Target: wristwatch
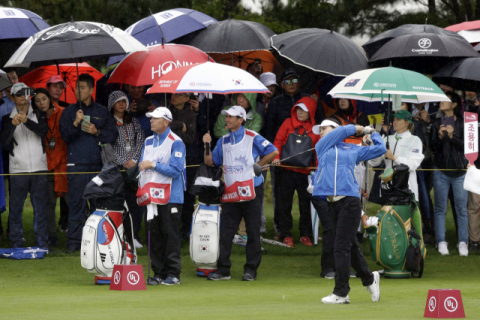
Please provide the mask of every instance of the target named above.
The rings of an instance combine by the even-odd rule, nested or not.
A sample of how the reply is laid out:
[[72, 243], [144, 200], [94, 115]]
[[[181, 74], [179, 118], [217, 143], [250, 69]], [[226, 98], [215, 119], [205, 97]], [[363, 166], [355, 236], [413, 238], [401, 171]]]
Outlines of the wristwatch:
[[100, 135], [100, 131], [98, 128], [97, 131], [94, 135], [94, 136], [98, 137]]

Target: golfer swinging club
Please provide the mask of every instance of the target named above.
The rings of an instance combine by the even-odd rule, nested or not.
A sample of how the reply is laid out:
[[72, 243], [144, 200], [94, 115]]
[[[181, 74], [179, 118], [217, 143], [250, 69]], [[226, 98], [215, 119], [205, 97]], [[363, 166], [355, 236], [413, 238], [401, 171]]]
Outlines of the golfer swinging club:
[[[313, 127], [313, 133], [320, 134], [321, 138], [315, 147], [318, 160], [318, 168], [314, 177], [314, 183], [313, 196], [328, 201], [328, 205], [334, 214], [333, 219], [333, 227], [335, 234], [334, 254], [335, 260], [335, 287], [332, 294], [322, 299], [323, 304], [346, 304], [350, 302], [348, 295], [349, 291], [350, 265], [352, 265], [363, 285], [367, 287], [374, 302], [379, 301], [380, 297], [380, 290], [379, 285], [380, 277], [378, 272], [370, 272], [366, 261], [360, 249], [356, 236], [362, 213], [358, 189], [358, 184], [354, 176], [355, 165], [361, 162], [378, 157], [386, 152], [384, 143], [380, 136], [373, 128], [353, 125], [340, 126], [334, 121], [328, 118], [319, 125]], [[342, 142], [346, 138], [355, 134], [358, 136], [372, 133], [371, 138], [374, 144], [372, 146], [364, 147]]]
[[[226, 115], [226, 126], [229, 132], [219, 140], [213, 152], [204, 154], [204, 161], [207, 166], [223, 166], [225, 189], [221, 199], [223, 203], [220, 228], [220, 251], [216, 272], [209, 275], [207, 280], [229, 280], [231, 263], [230, 258], [233, 238], [243, 216], [245, 220], [246, 230], [248, 238], [246, 246], [246, 263], [244, 267], [244, 275], [241, 281], [252, 281], [256, 279], [257, 271], [262, 257], [260, 231], [261, 221], [261, 209], [263, 194], [263, 175], [255, 177], [253, 167], [257, 158], [262, 158], [258, 161], [258, 165], [263, 166], [271, 162], [278, 153], [277, 149], [268, 141], [255, 132], [244, 128], [243, 124], [246, 120], [246, 113], [244, 108], [240, 106], [233, 106], [227, 110], [223, 110], [222, 114]], [[202, 139], [205, 144], [210, 144], [212, 140], [208, 132]]]

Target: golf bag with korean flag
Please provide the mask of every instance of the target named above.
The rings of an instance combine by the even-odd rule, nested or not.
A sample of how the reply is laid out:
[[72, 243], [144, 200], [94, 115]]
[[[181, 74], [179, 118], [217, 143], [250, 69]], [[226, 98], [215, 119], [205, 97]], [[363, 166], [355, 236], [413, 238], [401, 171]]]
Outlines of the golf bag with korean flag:
[[118, 168], [115, 164], [107, 163], [102, 169], [101, 173], [95, 177], [87, 184], [83, 195], [84, 199], [96, 199], [96, 211], [91, 214], [87, 220], [83, 229], [82, 235], [81, 254], [81, 265], [89, 272], [95, 275], [95, 284], [110, 284], [114, 266], [116, 264], [135, 264], [137, 260], [136, 250], [133, 245], [133, 235], [132, 220], [125, 201], [124, 200], [125, 190], [123, 178]]
[[220, 216], [221, 212], [220, 199], [225, 187], [224, 183], [221, 179], [222, 175], [222, 168], [214, 168], [201, 164], [196, 174], [194, 184], [190, 187], [189, 193], [199, 196], [199, 202], [192, 218], [192, 224], [190, 238], [190, 255], [192, 260], [196, 267], [196, 272], [198, 276], [205, 277], [216, 271], [220, 248], [219, 242], [220, 238]]

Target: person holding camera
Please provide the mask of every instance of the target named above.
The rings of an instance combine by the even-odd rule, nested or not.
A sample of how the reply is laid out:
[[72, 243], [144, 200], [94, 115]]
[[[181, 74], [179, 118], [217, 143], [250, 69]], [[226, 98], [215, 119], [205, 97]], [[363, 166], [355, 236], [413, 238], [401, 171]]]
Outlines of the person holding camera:
[[3, 116], [0, 134], [0, 140], [2, 147], [9, 150], [10, 173], [14, 175], [10, 176], [10, 208], [9, 225], [12, 248], [23, 247], [23, 227], [22, 216], [25, 200], [29, 192], [35, 215], [34, 223], [35, 245], [44, 248], [48, 248], [48, 223], [47, 210], [48, 188], [47, 175], [29, 174], [27, 173], [46, 173], [48, 169], [47, 160], [43, 138], [48, 134], [47, 118], [45, 112], [33, 109], [29, 102], [34, 90], [33, 88], [28, 88], [24, 83], [18, 82], [12, 86], [11, 93], [15, 106], [11, 113]]
[[125, 88], [128, 94], [129, 100], [130, 111], [130, 115], [138, 120], [144, 132], [146, 137], [153, 135], [150, 125], [150, 119], [146, 115], [147, 112], [153, 112], [158, 105], [155, 101], [150, 100], [146, 98], [146, 86], [136, 86], [125, 84]]
[[114, 119], [105, 107], [98, 104], [92, 99], [95, 83], [94, 78], [88, 74], [81, 74], [78, 78], [75, 91], [78, 102], [67, 107], [60, 118], [60, 133], [67, 146], [67, 172], [77, 173], [67, 175], [68, 182], [69, 204], [68, 231], [66, 235], [68, 239], [67, 244], [67, 253], [71, 253], [80, 249], [83, 227], [89, 214], [95, 211], [95, 200], [88, 201], [91, 207], [87, 208], [87, 200], [83, 198], [84, 188], [98, 173], [89, 173], [101, 171], [102, 163], [99, 144], [115, 143], [118, 133]]

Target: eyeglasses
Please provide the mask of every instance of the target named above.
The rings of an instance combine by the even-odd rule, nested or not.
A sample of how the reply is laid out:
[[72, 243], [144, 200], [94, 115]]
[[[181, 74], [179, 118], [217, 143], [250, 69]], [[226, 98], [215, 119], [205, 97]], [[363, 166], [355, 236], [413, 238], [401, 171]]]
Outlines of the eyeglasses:
[[17, 97], [21, 97], [25, 95], [23, 94], [19, 92], [14, 95]]
[[293, 84], [297, 84], [299, 79], [292, 79], [290, 80], [284, 80], [283, 82], [287, 85]]

